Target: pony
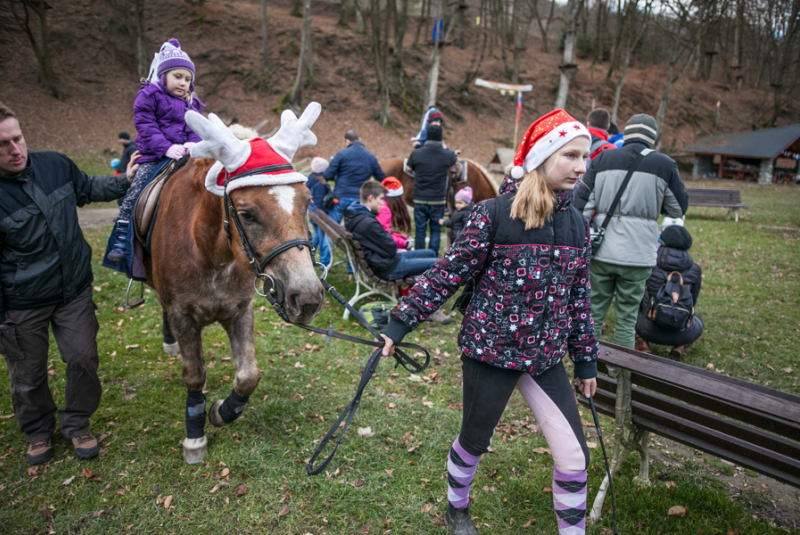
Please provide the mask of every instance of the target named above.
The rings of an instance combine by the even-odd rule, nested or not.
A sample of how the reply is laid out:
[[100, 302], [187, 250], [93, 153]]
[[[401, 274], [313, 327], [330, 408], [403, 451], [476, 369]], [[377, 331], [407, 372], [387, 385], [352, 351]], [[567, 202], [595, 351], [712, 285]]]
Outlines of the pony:
[[[499, 193], [498, 187], [488, 171], [479, 164], [473, 161], [465, 159], [461, 164], [467, 166], [466, 181], [461, 181], [461, 173], [450, 173], [448, 177], [447, 202], [447, 207], [451, 214], [454, 209], [454, 196], [457, 191], [468, 186], [473, 189], [473, 202], [477, 203], [483, 200], [497, 197]], [[394, 176], [402, 182], [404, 190], [404, 200], [409, 206], [413, 206], [413, 178], [404, 173], [404, 157], [396, 157], [383, 160], [378, 163], [387, 176]]]
[[[207, 453], [205, 397], [206, 371], [203, 354], [202, 331], [209, 324], [219, 321], [229, 336], [235, 373], [232, 393], [224, 400], [213, 401], [207, 417], [214, 426], [224, 426], [238, 418], [259, 382], [260, 374], [255, 352], [253, 299], [260, 278], [267, 279], [280, 286], [284, 309], [293, 322], [307, 324], [323, 309], [324, 291], [313, 264], [306, 219], [311, 194], [289, 163], [300, 146], [316, 144], [316, 138], [310, 129], [321, 110], [319, 104], [311, 102], [299, 120], [290, 110], [283, 111], [280, 130], [266, 142], [259, 138], [246, 141], [239, 139], [212, 113], [208, 119], [194, 112], [186, 112], [187, 125], [204, 139], [190, 150], [193, 159], [177, 171], [164, 185], [145, 263], [148, 285], [154, 288], [181, 349], [183, 383], [187, 391], [186, 436], [183, 442], [183, 458], [189, 465], [201, 462]], [[265, 161], [250, 161], [265, 151], [279, 155], [280, 165], [263, 166]], [[257, 169], [237, 183], [236, 171], [253, 166]], [[221, 185], [215, 182], [218, 177], [226, 177]], [[269, 174], [277, 167], [282, 167], [277, 174]]]

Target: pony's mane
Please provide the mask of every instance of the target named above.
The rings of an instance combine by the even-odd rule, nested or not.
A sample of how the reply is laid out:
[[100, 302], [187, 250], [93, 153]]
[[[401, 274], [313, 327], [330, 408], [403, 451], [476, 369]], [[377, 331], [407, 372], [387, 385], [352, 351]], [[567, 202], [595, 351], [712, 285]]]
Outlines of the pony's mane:
[[228, 126], [229, 130], [240, 140], [247, 140], [254, 139], [259, 137], [258, 133], [254, 129], [235, 123]]
[[486, 179], [490, 184], [496, 196], [500, 195], [499, 194], [499, 187], [496, 182], [492, 177], [492, 174], [484, 167], [480, 164], [472, 160], [468, 159], [463, 160], [477, 167], [482, 173]]

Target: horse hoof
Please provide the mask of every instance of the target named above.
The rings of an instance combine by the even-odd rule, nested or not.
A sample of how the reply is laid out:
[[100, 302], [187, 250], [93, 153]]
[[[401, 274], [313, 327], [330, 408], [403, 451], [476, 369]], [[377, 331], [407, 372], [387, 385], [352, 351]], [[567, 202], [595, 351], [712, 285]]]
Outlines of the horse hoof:
[[177, 341], [170, 344], [166, 343], [162, 343], [162, 349], [164, 353], [172, 357], [177, 357], [180, 353], [180, 346]]
[[203, 461], [207, 453], [207, 439], [204, 435], [204, 437], [193, 439], [185, 438], [183, 442], [183, 456], [186, 463], [192, 465], [197, 464]]
[[209, 420], [211, 424], [217, 427], [223, 427], [227, 425], [225, 421], [220, 417], [219, 410], [224, 400], [217, 400], [213, 402], [213, 403], [209, 411]]

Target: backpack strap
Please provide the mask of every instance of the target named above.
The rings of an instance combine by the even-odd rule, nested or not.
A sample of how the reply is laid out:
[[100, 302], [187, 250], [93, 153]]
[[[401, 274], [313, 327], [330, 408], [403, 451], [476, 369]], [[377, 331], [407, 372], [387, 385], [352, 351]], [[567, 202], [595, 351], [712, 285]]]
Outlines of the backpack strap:
[[618, 205], [624, 192], [628, 185], [632, 176], [639, 166], [644, 158], [649, 154], [656, 151], [646, 147], [637, 157], [632, 165], [629, 169], [608, 211], [599, 232], [604, 233], [610, 222], [614, 212]]

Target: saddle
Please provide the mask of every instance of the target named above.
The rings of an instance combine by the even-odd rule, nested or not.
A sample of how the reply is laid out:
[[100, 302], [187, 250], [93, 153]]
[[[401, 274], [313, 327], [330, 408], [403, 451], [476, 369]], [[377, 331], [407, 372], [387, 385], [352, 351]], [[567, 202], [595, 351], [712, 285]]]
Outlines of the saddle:
[[142, 191], [136, 201], [133, 212], [132, 224], [136, 239], [149, 253], [153, 225], [155, 221], [158, 209], [161, 192], [168, 179], [189, 160], [187, 155], [178, 161], [172, 160], [156, 174]]

